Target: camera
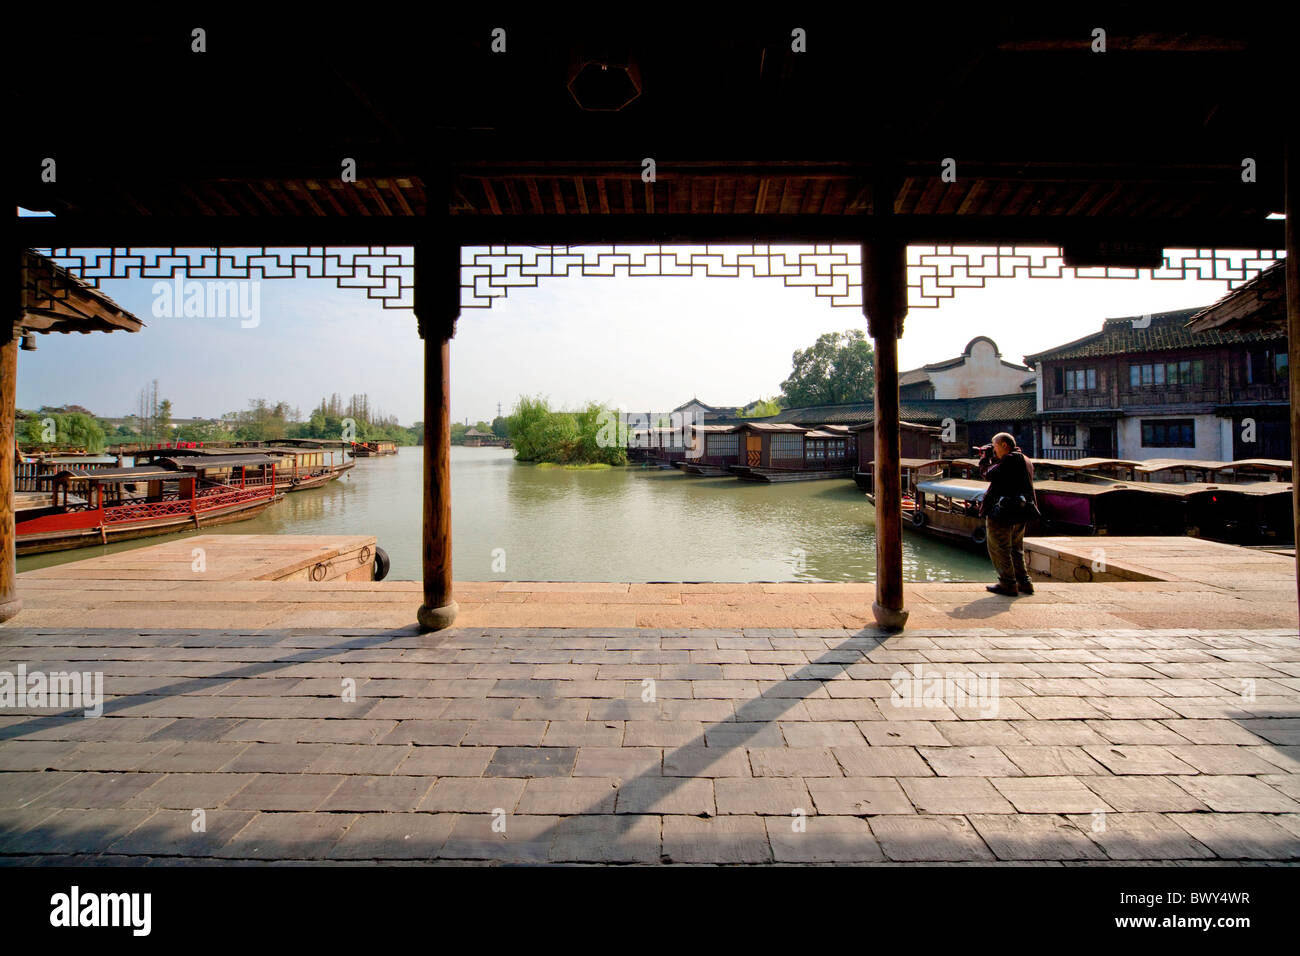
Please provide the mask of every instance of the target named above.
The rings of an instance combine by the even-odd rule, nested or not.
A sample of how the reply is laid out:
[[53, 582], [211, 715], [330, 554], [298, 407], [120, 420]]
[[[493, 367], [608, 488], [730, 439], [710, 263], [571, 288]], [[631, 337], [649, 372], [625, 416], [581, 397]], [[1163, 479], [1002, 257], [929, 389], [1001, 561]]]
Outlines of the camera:
[[972, 446], [972, 450], [975, 454], [977, 458], [984, 459], [991, 459], [996, 457], [992, 443], [980, 446]]

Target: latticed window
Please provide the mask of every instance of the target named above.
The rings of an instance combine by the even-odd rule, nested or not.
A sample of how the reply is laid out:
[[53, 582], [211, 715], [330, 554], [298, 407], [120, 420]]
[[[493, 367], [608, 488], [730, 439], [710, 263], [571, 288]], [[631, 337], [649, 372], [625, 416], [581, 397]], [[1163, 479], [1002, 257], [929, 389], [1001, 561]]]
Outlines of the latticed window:
[[771, 437], [770, 455], [773, 460], [788, 460], [792, 459], [799, 460], [803, 459], [804, 447], [803, 435], [794, 434], [776, 434]]
[[1097, 387], [1096, 368], [1067, 369], [1064, 374], [1064, 385], [1066, 391], [1078, 391], [1095, 390]]
[[1076, 443], [1076, 426], [1072, 424], [1052, 425], [1052, 443], [1054, 447], [1075, 447]]
[[811, 461], [821, 461], [825, 459], [826, 455], [826, 442], [823, 440], [810, 440], [805, 443], [807, 459]]
[[738, 453], [738, 436], [734, 434], [715, 434], [707, 436], [706, 443], [706, 455], [719, 457], [734, 456]]

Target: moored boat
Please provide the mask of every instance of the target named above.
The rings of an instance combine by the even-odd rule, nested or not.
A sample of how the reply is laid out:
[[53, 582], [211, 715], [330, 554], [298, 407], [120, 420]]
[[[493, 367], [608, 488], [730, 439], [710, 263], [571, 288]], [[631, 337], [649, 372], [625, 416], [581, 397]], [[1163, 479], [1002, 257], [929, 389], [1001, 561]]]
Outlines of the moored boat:
[[16, 554], [21, 555], [63, 550], [205, 527], [253, 518], [282, 497], [275, 489], [275, 457], [247, 454], [223, 459], [218, 464], [206, 457], [174, 457], [143, 466], [95, 471], [63, 470], [48, 478], [53, 489], [47, 506], [22, 510], [15, 525]]
[[[350, 462], [337, 467], [334, 462], [335, 451], [331, 449], [306, 446], [281, 446], [259, 443], [254, 447], [207, 447], [182, 450], [179, 454], [209, 459], [215, 461], [247, 455], [253, 452], [272, 457], [277, 461], [276, 486], [279, 492], [294, 492], [320, 487], [335, 479], [354, 465]], [[177, 455], [177, 451], [156, 449], [140, 453], [137, 460], [163, 462]], [[337, 454], [344, 457], [340, 449]]]

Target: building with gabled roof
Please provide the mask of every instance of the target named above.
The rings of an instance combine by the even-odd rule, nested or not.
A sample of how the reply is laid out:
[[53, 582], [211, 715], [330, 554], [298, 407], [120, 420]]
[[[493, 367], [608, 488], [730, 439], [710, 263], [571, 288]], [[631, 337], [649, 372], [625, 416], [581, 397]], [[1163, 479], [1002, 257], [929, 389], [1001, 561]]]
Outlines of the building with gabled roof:
[[899, 373], [899, 400], [918, 399], [958, 399], [1005, 394], [1019, 390], [1032, 370], [1026, 366], [1006, 361], [995, 342], [989, 337], [980, 335], [969, 341], [960, 355]]
[[1223, 327], [1188, 328], [1189, 321], [1206, 310], [1184, 309], [1152, 314], [1105, 319], [1100, 331], [1024, 358], [1038, 373], [1037, 409], [1041, 420], [1042, 458], [1120, 457], [1139, 460], [1161, 457], [1219, 460], [1246, 458], [1290, 459], [1287, 339], [1284, 329], [1262, 327], [1245, 330]]

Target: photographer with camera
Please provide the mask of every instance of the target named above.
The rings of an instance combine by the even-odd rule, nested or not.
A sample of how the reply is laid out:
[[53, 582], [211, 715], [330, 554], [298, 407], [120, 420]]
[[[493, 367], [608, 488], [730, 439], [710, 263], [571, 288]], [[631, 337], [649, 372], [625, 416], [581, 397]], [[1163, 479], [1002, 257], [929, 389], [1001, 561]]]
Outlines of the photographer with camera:
[[1023, 539], [1027, 522], [1039, 516], [1033, 484], [1033, 468], [1010, 433], [1002, 432], [994, 436], [992, 444], [973, 449], [980, 455], [980, 476], [991, 484], [982, 501], [980, 514], [985, 518], [987, 549], [998, 577], [998, 584], [987, 586], [989, 592], [1009, 596], [1033, 593], [1034, 589], [1028, 575], [1023, 546]]

